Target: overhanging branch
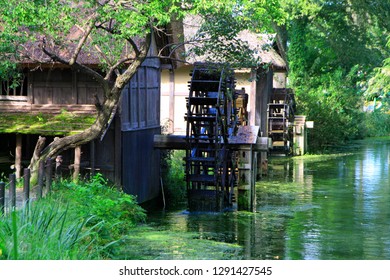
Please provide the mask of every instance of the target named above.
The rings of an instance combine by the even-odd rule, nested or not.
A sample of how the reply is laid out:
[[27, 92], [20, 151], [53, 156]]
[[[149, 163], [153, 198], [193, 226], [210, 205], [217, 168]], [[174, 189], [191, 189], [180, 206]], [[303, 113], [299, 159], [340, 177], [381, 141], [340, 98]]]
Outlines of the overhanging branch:
[[70, 66], [73, 69], [79, 70], [85, 73], [90, 75], [97, 80], [97, 81], [104, 89], [108, 89], [108, 84], [100, 74], [92, 69], [75, 61], [72, 65], [69, 60], [67, 60], [48, 50], [45, 45], [45, 40], [43, 39], [42, 51], [48, 56], [49, 56], [52, 61], [61, 63], [62, 64]]
[[[87, 25], [87, 29], [85, 30], [83, 35], [80, 39], [76, 48], [74, 51], [72, 56], [69, 62], [69, 65], [73, 65], [76, 61], [79, 54], [90, 34], [92, 30], [95, 25], [97, 14], [95, 14], [91, 16], [89, 24]], [[82, 31], [83, 29], [79, 27]]]

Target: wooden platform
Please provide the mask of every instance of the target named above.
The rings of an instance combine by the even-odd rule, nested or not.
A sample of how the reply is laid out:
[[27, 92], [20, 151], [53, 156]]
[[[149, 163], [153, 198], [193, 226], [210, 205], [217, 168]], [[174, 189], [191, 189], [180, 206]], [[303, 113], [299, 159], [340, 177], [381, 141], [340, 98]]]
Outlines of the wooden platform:
[[[257, 137], [258, 127], [248, 126], [243, 126], [239, 128], [236, 136], [230, 138], [228, 146], [235, 150], [238, 150], [250, 148], [255, 151], [268, 151], [269, 147], [269, 139], [266, 137]], [[185, 135], [154, 135], [154, 148], [159, 149], [163, 149], [184, 150], [188, 147], [186, 145]], [[207, 145], [207, 143], [204, 144]]]

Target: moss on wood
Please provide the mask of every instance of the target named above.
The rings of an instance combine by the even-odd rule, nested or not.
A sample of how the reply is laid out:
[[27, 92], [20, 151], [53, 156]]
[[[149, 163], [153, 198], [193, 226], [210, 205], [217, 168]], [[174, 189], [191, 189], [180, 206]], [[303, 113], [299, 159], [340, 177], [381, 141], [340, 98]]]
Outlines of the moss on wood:
[[37, 134], [49, 136], [63, 136], [77, 133], [92, 125], [95, 120], [96, 115], [77, 115], [63, 110], [60, 114], [52, 115], [54, 114], [32, 114], [0, 113], [0, 133], [9, 133], [32, 134]]

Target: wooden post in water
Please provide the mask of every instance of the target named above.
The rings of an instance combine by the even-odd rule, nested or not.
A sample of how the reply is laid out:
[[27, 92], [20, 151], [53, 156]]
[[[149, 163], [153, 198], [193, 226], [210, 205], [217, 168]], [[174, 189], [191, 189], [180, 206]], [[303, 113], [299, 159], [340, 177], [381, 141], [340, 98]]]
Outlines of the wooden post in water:
[[5, 183], [1, 181], [0, 184], [0, 216], [5, 214]]
[[23, 174], [24, 182], [23, 187], [24, 199], [23, 203], [26, 204], [28, 204], [30, 199], [30, 182], [31, 172], [29, 168], [25, 168], [24, 171], [24, 176]]
[[43, 182], [45, 170], [45, 165], [44, 161], [41, 160], [39, 164], [38, 173], [38, 182], [37, 195], [37, 199], [38, 199], [42, 198], [43, 194]]
[[16, 176], [14, 173], [9, 175], [9, 184], [10, 184], [9, 189], [9, 193], [10, 209], [9, 213], [10, 212], [16, 207]]
[[52, 159], [50, 158], [48, 158], [46, 162], [46, 170], [45, 174], [46, 180], [46, 192], [50, 194], [52, 182]]
[[239, 175], [238, 186], [238, 210], [254, 211], [256, 198], [255, 197], [255, 188], [257, 165], [257, 152], [253, 151], [252, 145], [248, 145], [244, 148], [243, 146], [238, 152], [238, 171]]

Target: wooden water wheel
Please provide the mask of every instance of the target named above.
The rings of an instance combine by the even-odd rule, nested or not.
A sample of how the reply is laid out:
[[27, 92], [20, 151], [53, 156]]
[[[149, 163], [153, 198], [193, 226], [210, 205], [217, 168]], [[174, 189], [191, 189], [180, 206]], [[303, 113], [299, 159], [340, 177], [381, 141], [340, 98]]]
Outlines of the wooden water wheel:
[[186, 178], [189, 206], [190, 211], [219, 211], [232, 205], [234, 198], [234, 189], [236, 182], [236, 169], [234, 152], [230, 150], [228, 145], [229, 137], [235, 134], [237, 127], [237, 118], [235, 102], [233, 70], [219, 64], [203, 64], [197, 63], [194, 67], [189, 87], [189, 96], [187, 100], [187, 113], [185, 118], [187, 122], [186, 131], [186, 142], [187, 146], [185, 159], [186, 167]]

